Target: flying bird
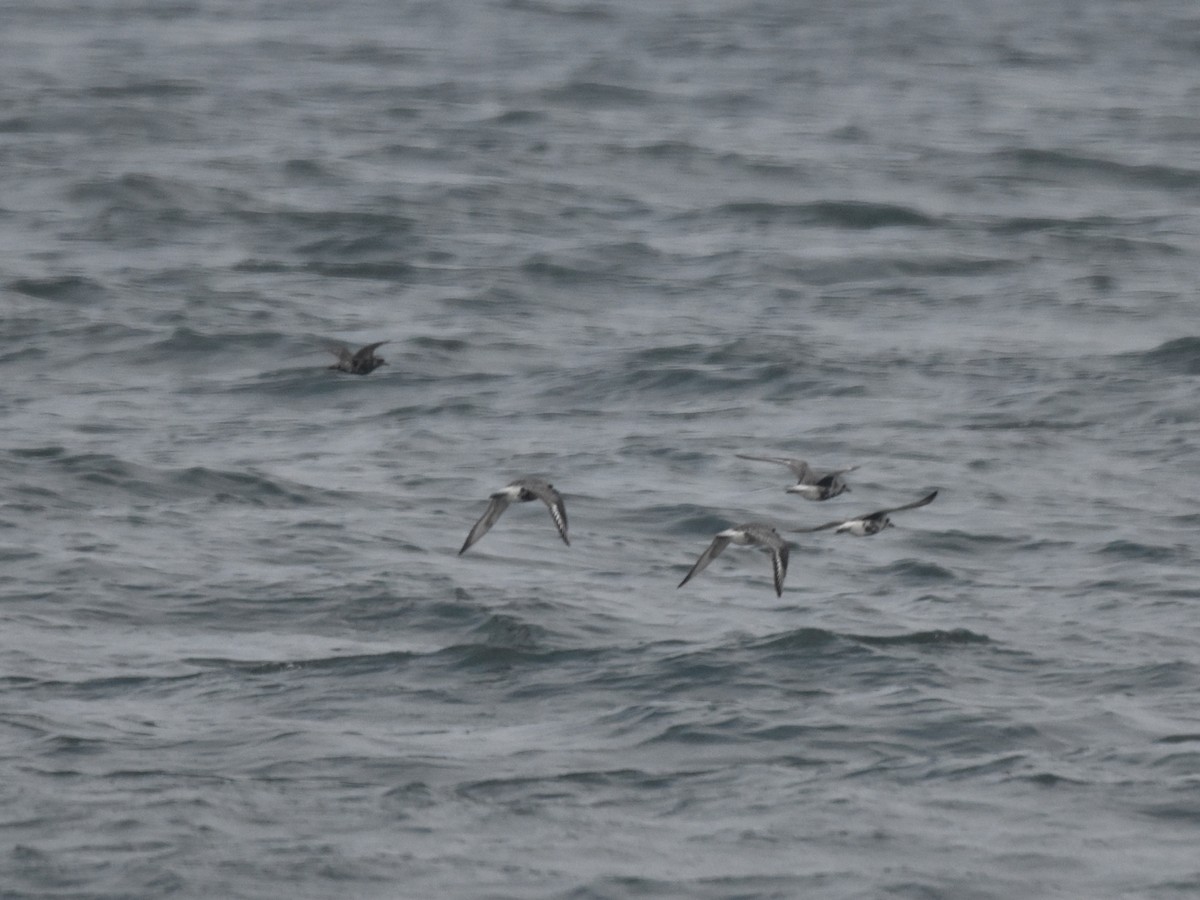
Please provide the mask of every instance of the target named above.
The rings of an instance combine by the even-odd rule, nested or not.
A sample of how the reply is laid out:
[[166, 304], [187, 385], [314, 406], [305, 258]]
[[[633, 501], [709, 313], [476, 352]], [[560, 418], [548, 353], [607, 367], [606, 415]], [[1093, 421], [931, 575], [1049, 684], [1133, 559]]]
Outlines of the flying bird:
[[781, 596], [783, 584], [787, 569], [789, 553], [789, 546], [772, 526], [754, 523], [749, 523], [732, 527], [719, 532], [677, 587], [681, 587], [702, 571], [731, 543], [739, 545], [759, 545], [770, 549], [774, 580], [774, 585], [777, 596]]
[[459, 553], [460, 556], [487, 533], [511, 503], [541, 500], [548, 508], [552, 519], [564, 543], [569, 546], [567, 516], [561, 495], [550, 483], [538, 478], [524, 477], [515, 480], [499, 491], [490, 495], [490, 501], [484, 513], [471, 529]]
[[939, 493], [935, 490], [923, 498], [908, 504], [875, 512], [870, 514], [848, 519], [832, 521], [819, 526], [808, 528], [788, 529], [789, 532], [808, 533], [834, 528], [837, 533], [848, 533], [858, 537], [874, 535], [888, 527], [895, 527], [890, 518], [890, 514], [901, 511], [920, 507], [930, 504]]
[[786, 466], [797, 478], [797, 482], [784, 490], [789, 493], [796, 493], [806, 499], [814, 501], [824, 501], [850, 491], [850, 487], [842, 480], [841, 475], [856, 470], [859, 466], [853, 466], [820, 473], [813, 470], [805, 460], [790, 458], [737, 454], [737, 458], [775, 463]]
[[388, 364], [383, 358], [375, 355], [375, 349], [389, 341], [381, 341], [364, 346], [352, 354], [346, 346], [336, 346], [328, 348], [330, 352], [338, 357], [338, 362], [327, 368], [345, 372], [357, 375], [366, 375], [380, 366]]

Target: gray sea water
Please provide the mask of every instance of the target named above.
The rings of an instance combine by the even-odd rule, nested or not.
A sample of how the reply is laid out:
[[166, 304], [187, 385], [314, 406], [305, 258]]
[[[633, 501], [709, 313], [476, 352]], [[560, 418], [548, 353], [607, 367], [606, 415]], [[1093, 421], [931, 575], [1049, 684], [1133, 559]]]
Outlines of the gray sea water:
[[[1200, 511], [1200, 308], [1200, 7], [1182, 0], [813, 2], [584, 0], [0, 1], [0, 898], [1188, 898], [1200, 896]], [[747, 520], [797, 528], [904, 503], [936, 488], [940, 497], [876, 537], [796, 534], [781, 600], [762, 550], [732, 547], [681, 591], [675, 586], [719, 529]], [[566, 498], [572, 546], [561, 543], [542, 504], [516, 504], [467, 555], [456, 553], [491, 492], [524, 473], [550, 478]], [[858, 465], [848, 494], [817, 504], [784, 493], [790, 473], [734, 454], [800, 455], [820, 467]], [[381, 341], [388, 365], [363, 378], [329, 371], [329, 344]]]

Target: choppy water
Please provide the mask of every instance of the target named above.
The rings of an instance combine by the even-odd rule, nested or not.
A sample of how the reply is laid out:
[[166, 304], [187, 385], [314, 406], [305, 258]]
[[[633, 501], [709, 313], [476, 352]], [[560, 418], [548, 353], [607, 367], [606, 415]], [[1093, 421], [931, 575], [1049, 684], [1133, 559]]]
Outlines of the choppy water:
[[[1200, 631], [1197, 536], [1200, 214], [1200, 14], [1192, 3], [784, 2], [113, 2], [0, 3], [0, 405], [5, 429], [0, 459], [0, 895], [5, 897], [826, 898], [1195, 897], [1200, 889]], [[732, 548], [682, 591], [674, 587], [718, 529], [751, 518], [797, 527], [904, 502], [938, 487], [940, 498], [874, 539], [800, 534], [780, 601], [763, 552]], [[541, 505], [515, 506], [467, 556], [455, 554], [491, 491], [525, 472], [551, 477], [566, 497], [573, 546], [563, 547]], [[819, 465], [859, 464], [850, 493], [820, 505], [784, 495], [787, 471], [734, 458], [738, 452], [802, 455]], [[383, 340], [390, 365], [363, 379], [327, 371], [327, 343]]]

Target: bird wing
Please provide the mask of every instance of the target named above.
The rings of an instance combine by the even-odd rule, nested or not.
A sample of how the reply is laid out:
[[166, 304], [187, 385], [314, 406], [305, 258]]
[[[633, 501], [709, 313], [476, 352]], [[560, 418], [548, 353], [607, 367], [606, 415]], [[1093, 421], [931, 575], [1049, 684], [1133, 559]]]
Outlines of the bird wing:
[[854, 519], [844, 519], [828, 522], [814, 527], [786, 529], [790, 533], [810, 533], [838, 527]]
[[780, 546], [772, 546], [772, 563], [774, 579], [774, 584], [777, 596], [781, 597], [783, 584], [787, 570], [789, 554], [789, 549], [786, 543], [781, 542]]
[[569, 546], [570, 542], [567, 535], [568, 523], [564, 502], [558, 491], [548, 484], [534, 481], [525, 482], [526, 488], [545, 503], [563, 541]]
[[374, 358], [375, 350], [384, 344], [388, 343], [388, 341], [381, 341], [364, 346], [354, 353], [352, 359], [355, 361], [361, 361]]
[[823, 477], [835, 476], [845, 474], [856, 470], [860, 468], [859, 464], [846, 467], [827, 471], [826, 473], [823, 473]]
[[459, 553], [461, 555], [488, 532], [509, 505], [510, 501], [507, 495], [500, 493], [492, 496], [488, 506], [482, 516], [471, 529]]
[[811, 470], [806, 461], [797, 459], [740, 454], [734, 454], [739, 458], [750, 460], [770, 462], [786, 466], [798, 479], [802, 484], [811, 474]]
[[692, 577], [701, 572], [729, 545], [731, 539], [717, 534], [712, 541], [708, 548], [704, 551], [690, 570], [677, 587], [681, 587], [689, 581]]
[[783, 583], [786, 574], [789, 556], [789, 546], [773, 527], [765, 526], [747, 526], [748, 533], [755, 542], [770, 549], [775, 588], [777, 596], [781, 596]]
[[930, 504], [935, 499], [938, 494], [937, 489], [921, 499], [898, 507], [882, 510], [862, 518], [871, 518], [909, 509], [921, 507]]
[[340, 363], [350, 363], [354, 357], [347, 347], [338, 345], [326, 347], [327, 351], [338, 357]]

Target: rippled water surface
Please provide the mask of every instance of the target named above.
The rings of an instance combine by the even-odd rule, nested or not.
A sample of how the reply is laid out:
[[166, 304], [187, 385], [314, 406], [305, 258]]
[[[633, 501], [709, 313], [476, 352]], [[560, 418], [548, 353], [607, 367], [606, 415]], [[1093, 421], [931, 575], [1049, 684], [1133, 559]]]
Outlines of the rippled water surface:
[[[1200, 892], [1200, 589], [1197, 585], [1200, 199], [1200, 12], [1192, 3], [754, 2], [91, 2], [0, 3], [0, 561], [0, 892], [4, 897], [451, 898], [1185, 898]], [[675, 587], [718, 530], [748, 520], [794, 529], [906, 503], [937, 488], [938, 499], [874, 538], [795, 533], [781, 599], [762, 549], [732, 547], [681, 590]], [[565, 497], [572, 545], [562, 544], [542, 504], [515, 504], [466, 555], [457, 551], [494, 490], [524, 473], [550, 478]], [[735, 454], [803, 456], [819, 467], [858, 465], [846, 494], [818, 504], [784, 493], [791, 473]], [[328, 346], [381, 341], [388, 364], [365, 378], [329, 371]]]

